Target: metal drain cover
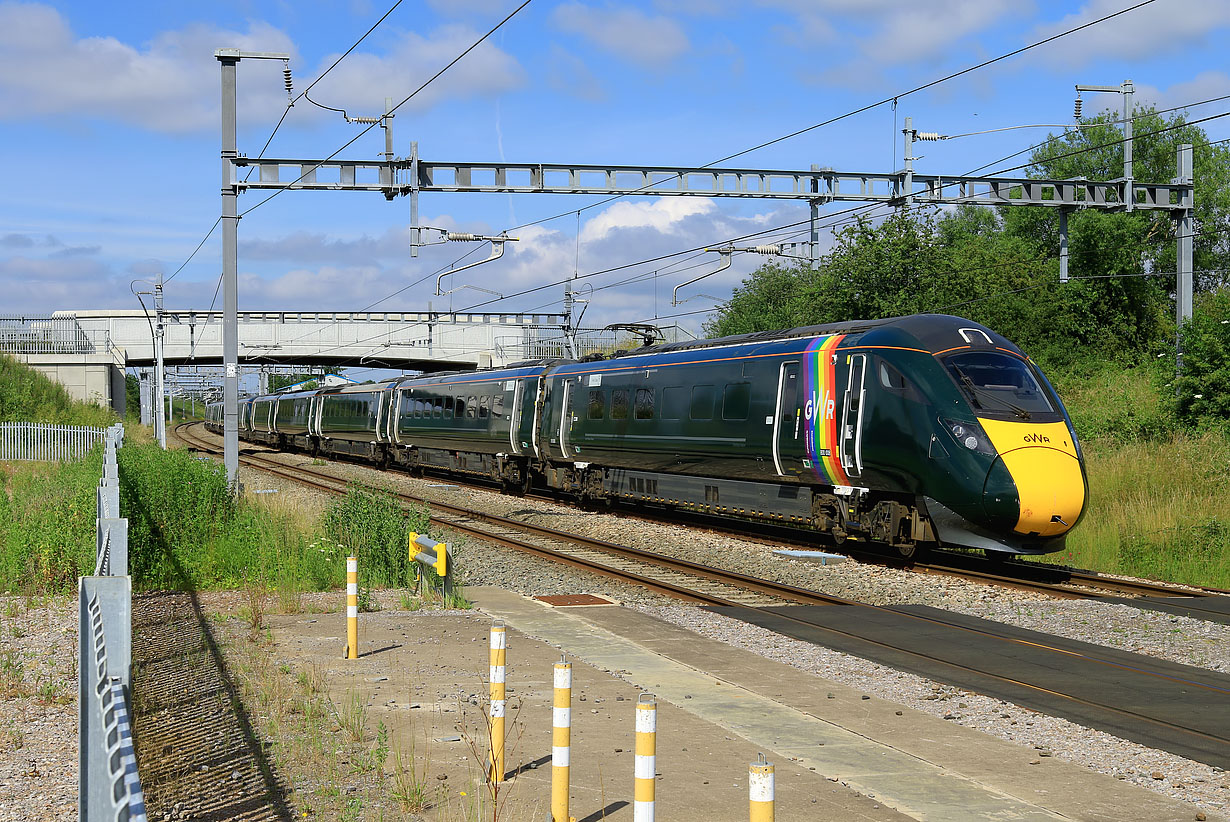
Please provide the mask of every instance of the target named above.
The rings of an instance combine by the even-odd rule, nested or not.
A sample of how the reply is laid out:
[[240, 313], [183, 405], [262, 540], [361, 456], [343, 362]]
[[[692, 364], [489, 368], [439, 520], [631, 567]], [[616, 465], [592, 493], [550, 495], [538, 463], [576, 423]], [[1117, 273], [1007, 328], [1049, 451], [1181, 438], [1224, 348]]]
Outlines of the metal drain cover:
[[555, 607], [597, 605], [610, 605], [615, 603], [591, 594], [577, 594], [575, 595], [547, 595], [534, 597], [534, 599]]

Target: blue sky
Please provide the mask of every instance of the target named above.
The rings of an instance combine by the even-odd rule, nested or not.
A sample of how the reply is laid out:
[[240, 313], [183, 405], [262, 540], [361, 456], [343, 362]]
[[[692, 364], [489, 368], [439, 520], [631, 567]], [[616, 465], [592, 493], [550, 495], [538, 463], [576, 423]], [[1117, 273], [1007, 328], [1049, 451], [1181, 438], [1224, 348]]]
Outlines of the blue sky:
[[[1092, 0], [1083, 4], [1018, 0], [763, 0], [665, 0], [636, 3], [534, 0], [495, 35], [400, 111], [394, 122], [395, 152], [405, 156], [416, 139], [424, 159], [699, 166], [881, 99], [1133, 4], [1130, 0]], [[5, 160], [0, 202], [0, 313], [137, 306], [128, 282], [179, 269], [219, 215], [219, 70], [212, 52], [221, 47], [288, 52], [298, 94], [387, 11], [393, 1], [279, 2], [223, 0], [207, 3], [0, 3], [0, 134]], [[1230, 33], [1230, 3], [1158, 0], [1141, 9], [950, 82], [731, 161], [730, 166], [887, 172], [901, 167], [900, 127], [907, 114], [919, 130], [954, 134], [1026, 124], [1071, 122], [1074, 84], [1136, 83], [1137, 101], [1167, 108], [1230, 94], [1225, 44]], [[288, 192], [246, 215], [240, 225], [241, 309], [359, 310], [425, 277], [424, 281], [379, 304], [380, 309], [466, 308], [487, 298], [472, 289], [436, 298], [431, 273], [468, 250], [453, 243], [408, 256], [408, 201], [373, 194]], [[520, 231], [503, 260], [458, 275], [456, 280], [507, 293], [699, 246], [805, 219], [807, 207], [783, 201], [629, 197]], [[401, 99], [518, 5], [508, 0], [406, 0], [312, 91], [313, 100], [361, 116], [379, 114], [385, 97]], [[641, 320], [711, 307], [708, 296], [671, 308], [671, 288], [719, 263], [711, 255], [668, 260], [594, 278], [586, 325]], [[487, 234], [594, 204], [596, 196], [425, 194], [421, 202], [422, 223]], [[240, 63], [239, 150], [256, 156], [287, 105], [280, 63]], [[919, 172], [960, 174], [1042, 140], [1048, 129], [1022, 129], [919, 146]], [[267, 157], [326, 157], [360, 129], [300, 99], [276, 134]], [[209, 307], [221, 268], [217, 232], [166, 289], [168, 307]], [[731, 269], [680, 294], [725, 296], [762, 258], [740, 255]], [[493, 304], [488, 310], [559, 310], [561, 287]], [[340, 156], [374, 159], [384, 148], [376, 128]], [[1084, 94], [1086, 113], [1120, 105], [1118, 96]], [[1193, 119], [1230, 110], [1223, 102], [1190, 108]], [[1213, 140], [1230, 136], [1228, 118], [1204, 125]], [[246, 192], [239, 208], [251, 208], [263, 195]], [[691, 314], [680, 321], [696, 328], [704, 314]], [[641, 273], [647, 278], [603, 289]]]

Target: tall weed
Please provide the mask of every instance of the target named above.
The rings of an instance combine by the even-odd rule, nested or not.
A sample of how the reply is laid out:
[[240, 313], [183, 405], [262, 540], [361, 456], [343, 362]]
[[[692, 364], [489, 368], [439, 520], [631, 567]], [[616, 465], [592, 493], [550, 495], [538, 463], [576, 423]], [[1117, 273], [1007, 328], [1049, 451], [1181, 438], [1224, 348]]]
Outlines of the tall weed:
[[427, 532], [428, 513], [419, 507], [407, 510], [389, 493], [352, 485], [345, 496], [334, 499], [325, 512], [322, 524], [326, 536], [334, 542], [341, 556], [354, 555], [358, 560], [360, 587], [365, 588], [402, 586], [407, 579], [408, 567], [407, 535], [409, 531]]

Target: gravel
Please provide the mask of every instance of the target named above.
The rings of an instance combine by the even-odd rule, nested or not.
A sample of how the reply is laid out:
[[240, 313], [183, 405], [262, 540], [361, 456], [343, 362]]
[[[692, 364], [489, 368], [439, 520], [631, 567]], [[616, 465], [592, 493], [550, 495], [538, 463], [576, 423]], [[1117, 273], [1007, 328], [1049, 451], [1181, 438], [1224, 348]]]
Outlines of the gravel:
[[39, 820], [75, 820], [77, 813], [77, 608], [76, 597], [47, 599], [0, 596], [0, 822]]
[[[572, 531], [874, 604], [930, 606], [1221, 672], [1230, 672], [1230, 627], [1116, 604], [1054, 599], [1044, 594], [992, 587], [960, 579], [916, 574], [896, 569], [850, 563], [823, 566], [773, 555], [774, 546], [698, 529], [626, 516], [583, 512], [572, 506], [456, 486], [439, 479], [418, 480], [398, 471], [381, 472], [356, 464], [330, 463], [313, 469], [338, 477]], [[1230, 811], [1230, 779], [1224, 771], [1011, 704], [947, 686], [828, 649], [792, 639], [627, 585], [498, 547], [457, 540], [457, 554], [469, 585], [498, 585], [527, 595], [590, 592], [611, 598], [697, 632], [864, 691], [1037, 750], [1039, 756], [1052, 755], [1192, 803], [1195, 810]], [[287, 481], [248, 471], [249, 488], [278, 488], [309, 505], [324, 505], [325, 494], [298, 489]], [[289, 464], [309, 464], [303, 455], [281, 454], [275, 458]]]

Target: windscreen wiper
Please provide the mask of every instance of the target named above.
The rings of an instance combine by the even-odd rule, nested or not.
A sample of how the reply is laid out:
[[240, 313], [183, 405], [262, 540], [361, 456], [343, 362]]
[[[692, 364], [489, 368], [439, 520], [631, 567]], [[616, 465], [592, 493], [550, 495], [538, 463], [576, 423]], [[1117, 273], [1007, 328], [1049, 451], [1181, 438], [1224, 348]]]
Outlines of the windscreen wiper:
[[1021, 419], [1028, 420], [1032, 418], [1028, 410], [1002, 398], [993, 392], [978, 386], [959, 367], [954, 365], [954, 369], [958, 374], [962, 382], [971, 391], [971, 398], [978, 407], [984, 407], [978, 399], [978, 394], [995, 401], [1012, 412]]

